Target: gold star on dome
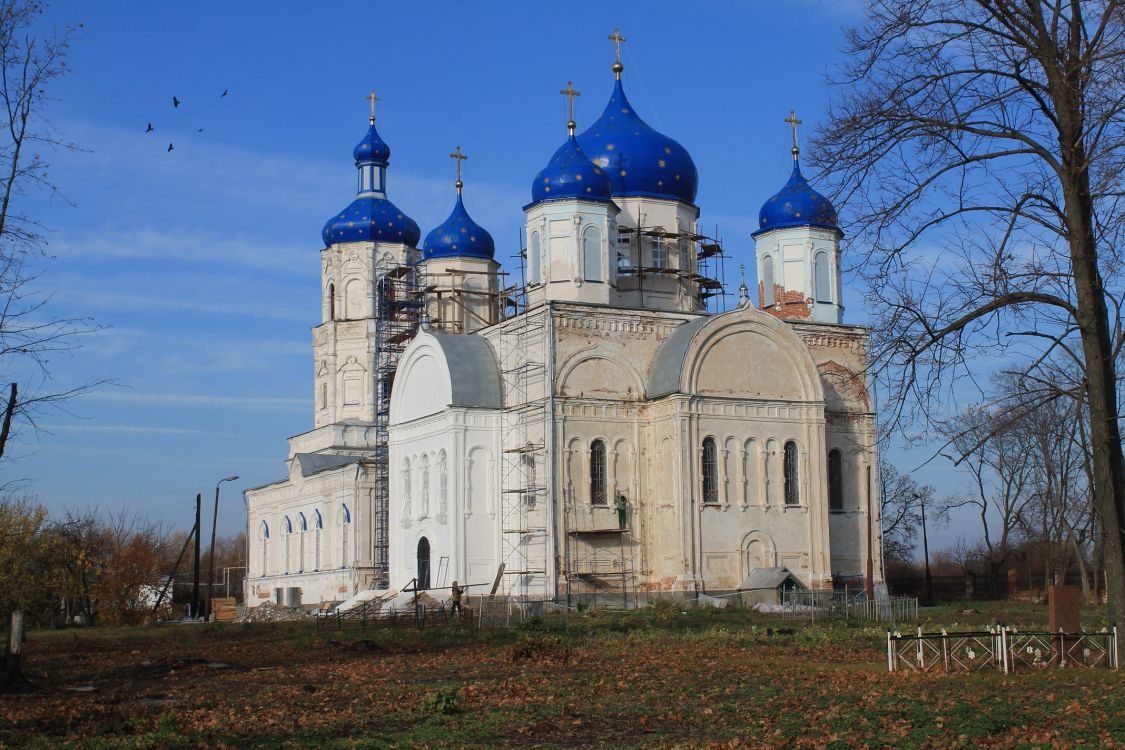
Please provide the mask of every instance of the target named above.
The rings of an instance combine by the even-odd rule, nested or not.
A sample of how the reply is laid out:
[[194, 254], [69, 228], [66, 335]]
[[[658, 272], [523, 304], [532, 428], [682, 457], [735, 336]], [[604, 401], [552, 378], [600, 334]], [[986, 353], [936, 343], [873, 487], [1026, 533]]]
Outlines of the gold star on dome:
[[615, 145], [611, 143], [606, 145], [606, 150], [608, 151], [612, 151], [615, 149]]
[[662, 168], [666, 167], [666, 163], [664, 159], [660, 159], [657, 164]]
[[626, 170], [622, 169], [619, 174], [623, 177], [627, 174]]
[[672, 153], [670, 148], [668, 147], [664, 147], [664, 149], [665, 153], [670, 155]]
[[576, 175], [576, 181], [581, 181], [583, 178], [581, 174]]

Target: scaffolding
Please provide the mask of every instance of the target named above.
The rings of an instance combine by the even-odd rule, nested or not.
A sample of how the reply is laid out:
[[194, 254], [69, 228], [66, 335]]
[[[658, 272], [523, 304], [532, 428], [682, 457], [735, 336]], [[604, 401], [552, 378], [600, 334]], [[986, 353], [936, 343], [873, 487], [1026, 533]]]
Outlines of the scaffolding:
[[595, 608], [631, 610], [636, 607], [636, 576], [633, 564], [631, 537], [628, 525], [621, 523], [607, 527], [600, 527], [593, 524], [594, 515], [588, 523], [581, 523], [577, 503], [569, 502], [566, 516], [566, 587], [568, 607], [580, 605]]
[[390, 397], [400, 357], [417, 330], [424, 305], [425, 285], [415, 265], [396, 265], [391, 267], [377, 269], [376, 288], [375, 343], [375, 434], [374, 551], [375, 587], [381, 589], [389, 588], [389, 516], [390, 482], [389, 433]]
[[[668, 231], [659, 226], [651, 227], [642, 225], [637, 227], [618, 226], [618, 236], [630, 239], [627, 259], [622, 257], [619, 250], [617, 271], [619, 288], [622, 280], [635, 279], [641, 307], [645, 304], [645, 278], [672, 278], [678, 281], [679, 292], [698, 301], [703, 311], [717, 313], [727, 309], [727, 294], [725, 286], [725, 255], [717, 227], [713, 235], [702, 234], [697, 229], [689, 231]], [[664, 265], [644, 264], [644, 249], [634, 250], [634, 246], [640, 248], [642, 237], [653, 243], [661, 243], [666, 260]], [[675, 267], [668, 263], [667, 259], [673, 250], [678, 252]], [[638, 238], [636, 244], [631, 241], [632, 237]], [[693, 255], [694, 263], [689, 262]]]
[[545, 307], [541, 314], [528, 313], [524, 278], [526, 253], [522, 249], [516, 256], [519, 283], [499, 291], [498, 302], [501, 318], [498, 341], [504, 407], [501, 412], [501, 561], [504, 565], [503, 589], [506, 594], [523, 601], [552, 599], [549, 548], [551, 532], [551, 494], [547, 485], [550, 456], [548, 448], [549, 422], [547, 416], [550, 386], [545, 363], [535, 352], [546, 352], [548, 334], [543, 316], [550, 313]]

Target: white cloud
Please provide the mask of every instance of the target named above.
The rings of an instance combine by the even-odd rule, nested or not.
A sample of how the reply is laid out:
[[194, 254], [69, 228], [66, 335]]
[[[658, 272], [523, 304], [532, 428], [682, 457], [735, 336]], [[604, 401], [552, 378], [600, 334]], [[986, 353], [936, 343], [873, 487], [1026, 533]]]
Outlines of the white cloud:
[[50, 425], [41, 425], [42, 429], [48, 432], [112, 433], [150, 435], [166, 434], [170, 435], [189, 434], [208, 434], [203, 430], [187, 428], [163, 427], [155, 427], [131, 425], [96, 425], [74, 424], [52, 424]]
[[302, 399], [271, 397], [225, 396], [202, 394], [149, 393], [110, 391], [96, 391], [84, 397], [92, 400], [177, 406], [195, 406], [231, 408], [259, 411], [278, 411], [287, 412], [304, 411], [309, 408], [308, 399]]

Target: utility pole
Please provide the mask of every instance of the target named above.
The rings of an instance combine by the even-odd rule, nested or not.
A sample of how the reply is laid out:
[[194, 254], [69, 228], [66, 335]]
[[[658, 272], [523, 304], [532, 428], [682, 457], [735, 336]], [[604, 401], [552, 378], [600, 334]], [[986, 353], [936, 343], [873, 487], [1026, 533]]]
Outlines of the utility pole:
[[195, 520], [194, 533], [195, 537], [194, 544], [194, 561], [191, 618], [193, 620], [197, 619], [200, 615], [200, 553], [201, 509], [201, 493], [197, 493], [196, 502]]
[[933, 594], [931, 573], [928, 552], [928, 544], [927, 529], [925, 513], [925, 497], [918, 493], [914, 493], [914, 498], [920, 502], [924, 554], [925, 576], [924, 601], [928, 604], [932, 603]]
[[867, 531], [867, 551], [865, 585], [865, 595], [868, 601], [874, 601], [875, 597], [874, 587], [873, 534], [872, 482], [872, 470], [870, 464], [866, 468]]

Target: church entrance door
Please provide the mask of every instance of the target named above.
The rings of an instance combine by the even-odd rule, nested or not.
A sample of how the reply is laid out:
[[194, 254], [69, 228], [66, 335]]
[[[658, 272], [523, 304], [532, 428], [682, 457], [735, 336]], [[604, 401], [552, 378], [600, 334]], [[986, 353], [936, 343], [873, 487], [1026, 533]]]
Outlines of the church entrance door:
[[422, 537], [418, 542], [417, 553], [417, 587], [420, 591], [430, 588], [430, 545], [426, 537]]

